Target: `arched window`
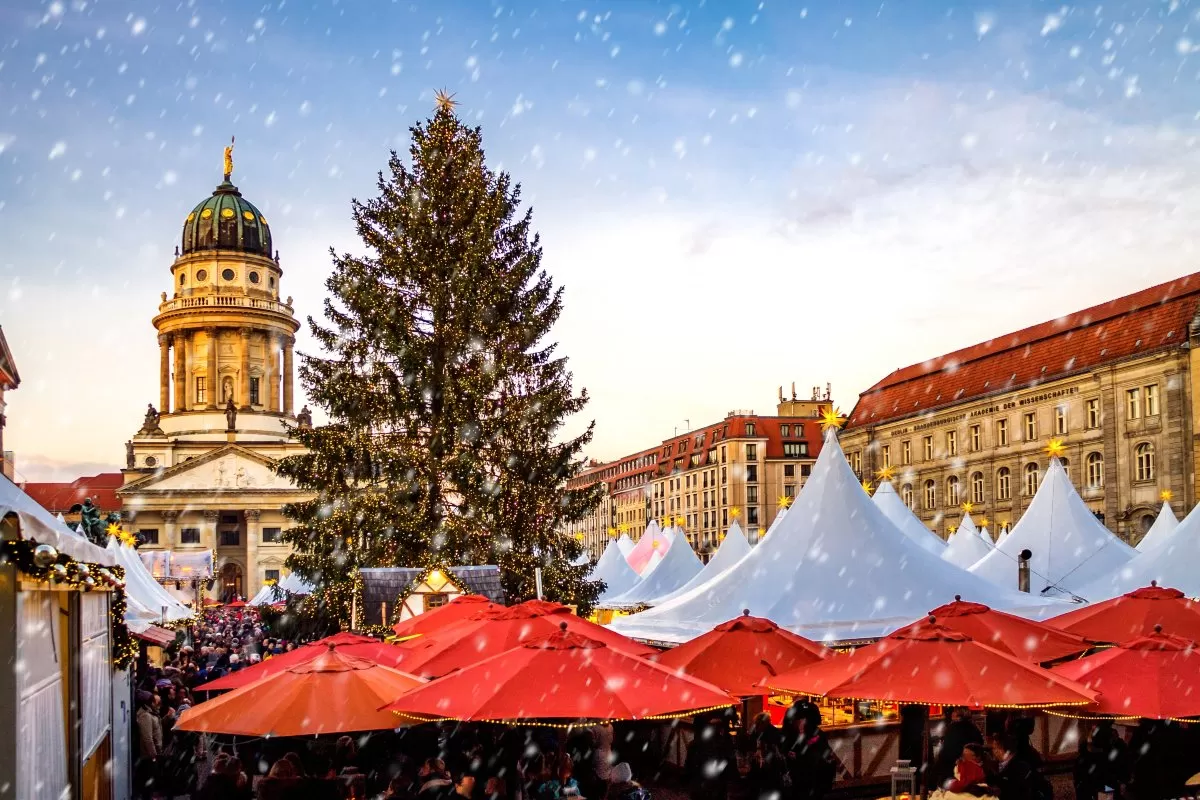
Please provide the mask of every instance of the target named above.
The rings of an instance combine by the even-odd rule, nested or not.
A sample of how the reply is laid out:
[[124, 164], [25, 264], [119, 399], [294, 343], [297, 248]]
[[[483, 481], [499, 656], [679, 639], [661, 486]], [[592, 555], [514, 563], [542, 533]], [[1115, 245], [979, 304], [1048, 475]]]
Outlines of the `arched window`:
[[972, 474], [970, 481], [971, 491], [971, 502], [975, 504], [984, 504], [984, 477], [982, 472], [977, 472]]
[[936, 507], [936, 483], [932, 480], [927, 480], [924, 485], [924, 509], [931, 510]]
[[1104, 482], [1104, 466], [1103, 457], [1100, 452], [1092, 452], [1087, 455], [1086, 460], [1086, 486], [1090, 489], [1098, 489], [1102, 487]]
[[959, 480], [957, 476], [950, 476], [946, 482], [946, 504], [950, 507], [958, 506], [960, 502]]
[[1150, 442], [1145, 442], [1138, 445], [1135, 452], [1136, 470], [1136, 481], [1153, 481], [1155, 477], [1154, 447]]
[[901, 496], [904, 503], [910, 510], [914, 508], [914, 496], [912, 484], [905, 483], [902, 488]]
[[1008, 467], [1003, 467], [998, 470], [997, 477], [996, 495], [998, 500], [1005, 501], [1011, 499], [1011, 471]]
[[1036, 494], [1038, 487], [1040, 476], [1040, 470], [1037, 463], [1028, 463], [1024, 469], [1024, 491], [1027, 496], [1032, 496]]

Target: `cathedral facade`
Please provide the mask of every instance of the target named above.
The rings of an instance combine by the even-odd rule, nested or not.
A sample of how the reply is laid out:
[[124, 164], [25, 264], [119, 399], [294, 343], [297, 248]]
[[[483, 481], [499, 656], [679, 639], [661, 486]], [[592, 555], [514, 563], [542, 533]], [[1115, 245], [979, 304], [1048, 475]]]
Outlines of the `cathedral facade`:
[[280, 294], [283, 272], [267, 218], [231, 184], [232, 163], [227, 151], [225, 180], [187, 215], [171, 271], [171, 292], [163, 292], [153, 323], [160, 348], [158, 406], [148, 406], [142, 427], [127, 443], [123, 485], [118, 491], [126, 528], [140, 536], [143, 549], [214, 553], [215, 584], [209, 594], [222, 599], [253, 596], [266, 580], [278, 580], [287, 573], [283, 563], [291, 550], [279, 540], [289, 523], [281, 512], [282, 505], [308, 497], [273, 471], [275, 460], [304, 450], [288, 435], [291, 428], [312, 424], [306, 408], [297, 415], [293, 401], [295, 332], [299, 329], [290, 298]]

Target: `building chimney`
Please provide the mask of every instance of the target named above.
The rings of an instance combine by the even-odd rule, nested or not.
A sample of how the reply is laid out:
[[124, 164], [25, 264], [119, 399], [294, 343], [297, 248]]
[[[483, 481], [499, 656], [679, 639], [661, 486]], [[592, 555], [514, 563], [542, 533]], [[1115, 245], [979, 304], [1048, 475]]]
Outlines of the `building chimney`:
[[1032, 552], [1028, 549], [1023, 549], [1018, 555], [1018, 590], [1025, 593], [1030, 593], [1030, 561], [1032, 557]]

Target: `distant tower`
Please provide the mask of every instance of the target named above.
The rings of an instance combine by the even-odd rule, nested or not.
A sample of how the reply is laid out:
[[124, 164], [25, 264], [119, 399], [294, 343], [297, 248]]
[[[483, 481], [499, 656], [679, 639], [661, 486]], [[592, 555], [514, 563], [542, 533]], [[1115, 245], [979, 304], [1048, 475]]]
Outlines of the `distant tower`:
[[[235, 431], [255, 436], [284, 437], [282, 421], [293, 421], [293, 348], [298, 325], [290, 301], [280, 301], [281, 270], [277, 254], [272, 258], [272, 236], [266, 218], [229, 180], [232, 169], [231, 148], [226, 150], [226, 179], [187, 215], [177, 256], [171, 266], [173, 295], [163, 300], [153, 321], [160, 346], [160, 408], [163, 429], [169, 436], [184, 430], [227, 433], [229, 418], [236, 418]], [[230, 399], [236, 414], [227, 416]]]

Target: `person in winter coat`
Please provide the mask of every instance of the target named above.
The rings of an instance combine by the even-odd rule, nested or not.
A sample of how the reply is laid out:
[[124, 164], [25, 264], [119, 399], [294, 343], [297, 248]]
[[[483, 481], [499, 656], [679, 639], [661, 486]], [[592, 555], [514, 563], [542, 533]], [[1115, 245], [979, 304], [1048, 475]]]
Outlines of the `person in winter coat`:
[[967, 709], [957, 707], [951, 711], [949, 719], [945, 725], [940, 749], [934, 763], [935, 774], [931, 778], [930, 784], [934, 786], [942, 785], [954, 778], [954, 772], [963, 754], [964, 748], [969, 744], [982, 746], [985, 742], [982, 734], [973, 722]]
[[793, 735], [785, 737], [784, 745], [789, 748], [786, 755], [791, 783], [792, 797], [796, 800], [820, 800], [831, 790], [836, 777], [838, 763], [826, 736], [820, 728], [821, 718], [819, 708], [808, 701], [797, 701], [788, 711], [789, 719], [788, 731], [794, 731]]
[[991, 750], [997, 764], [996, 773], [990, 782], [1001, 800], [1038, 800], [1036, 789], [1038, 775], [1037, 768], [1021, 755], [1020, 742], [1009, 735], [996, 735], [991, 738]]
[[157, 694], [141, 693], [141, 703], [136, 714], [139, 748], [139, 757], [135, 768], [136, 778], [136, 790], [140, 797], [149, 798], [153, 792], [162, 790], [157, 785], [160, 778], [161, 768], [160, 759], [164, 755], [162, 726], [159, 711], [161, 700]]
[[632, 769], [626, 761], [614, 765], [610, 775], [610, 784], [608, 792], [608, 800], [652, 800], [652, 794], [633, 780]]
[[1129, 781], [1128, 755], [1125, 743], [1116, 732], [1111, 721], [1105, 720], [1098, 724], [1085, 746], [1080, 748], [1074, 772], [1074, 781], [1076, 800], [1096, 800], [1098, 795], [1111, 790], [1114, 800], [1122, 800], [1123, 785]]
[[749, 767], [746, 779], [748, 787], [748, 797], [752, 800], [763, 800], [782, 797], [786, 785], [791, 780], [787, 776], [788, 765], [784, 754], [781, 750], [781, 736], [779, 730], [773, 725], [770, 715], [764, 712], [757, 717], [749, 738], [751, 749], [749, 755]]

